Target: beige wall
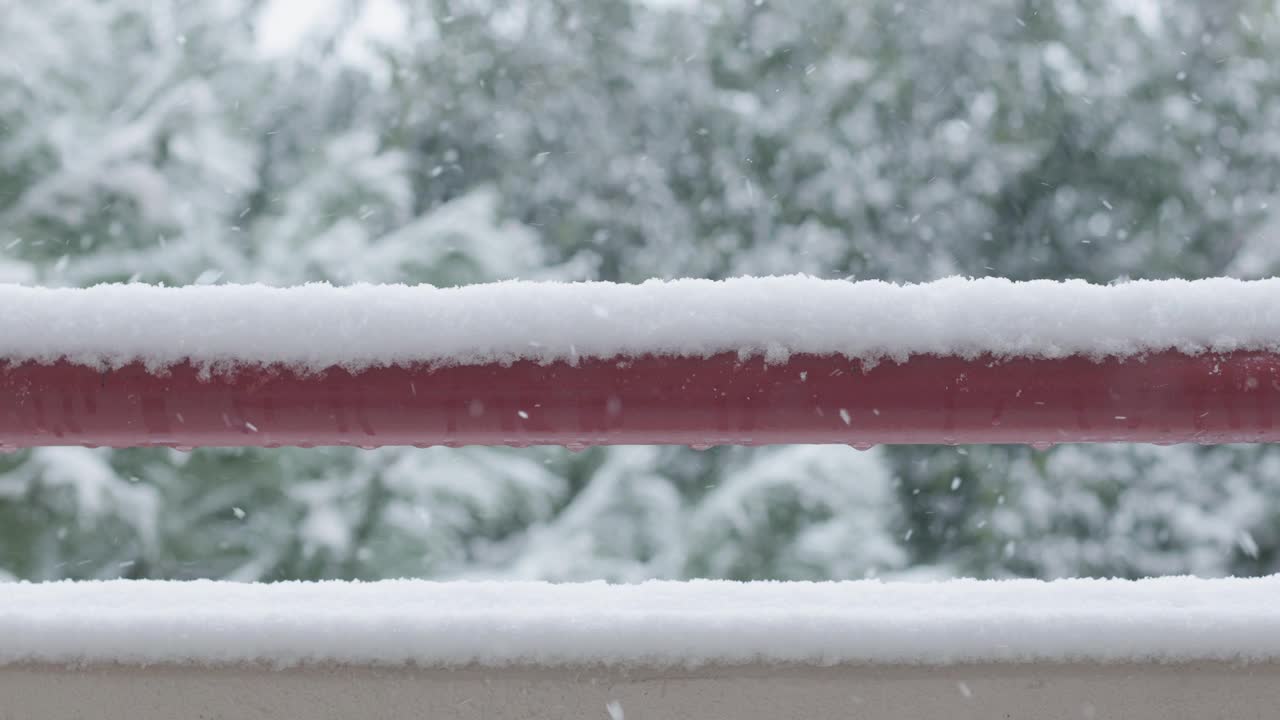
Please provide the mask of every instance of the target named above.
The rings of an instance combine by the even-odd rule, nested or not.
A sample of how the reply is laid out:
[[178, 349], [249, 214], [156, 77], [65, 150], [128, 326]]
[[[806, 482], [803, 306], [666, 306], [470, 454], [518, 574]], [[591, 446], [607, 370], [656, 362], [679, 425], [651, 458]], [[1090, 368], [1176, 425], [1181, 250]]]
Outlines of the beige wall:
[[827, 668], [719, 668], [685, 672], [585, 669], [424, 670], [335, 667], [277, 671], [242, 667], [213, 669], [173, 667], [136, 668], [103, 666], [75, 669], [34, 666], [0, 667], [0, 719], [88, 718], [142, 720], [183, 718], [424, 719], [609, 718], [608, 704], [615, 701], [627, 720], [671, 720], [709, 718], [728, 720], [930, 718], [1034, 718], [1038, 720], [1106, 718], [1149, 719], [1280, 718], [1280, 663], [1242, 666], [1202, 663], [1183, 665], [960, 665], [941, 668], [866, 666]]

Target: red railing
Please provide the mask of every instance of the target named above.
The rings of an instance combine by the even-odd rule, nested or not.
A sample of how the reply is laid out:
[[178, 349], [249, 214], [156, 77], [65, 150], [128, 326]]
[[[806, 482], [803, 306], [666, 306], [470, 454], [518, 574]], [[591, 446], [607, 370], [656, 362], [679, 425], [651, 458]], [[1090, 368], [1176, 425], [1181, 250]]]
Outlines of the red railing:
[[846, 443], [857, 446], [891, 443], [1226, 442], [1272, 442], [1280, 439], [1274, 413], [1280, 406], [1280, 354], [1254, 353], [1191, 356], [1164, 352], [1139, 359], [1093, 361], [1087, 358], [1002, 360], [917, 356], [902, 364], [888, 361], [868, 366], [840, 357], [795, 356], [782, 364], [724, 354], [706, 358], [647, 357], [565, 363], [369, 369], [354, 373], [336, 368], [308, 375], [285, 368], [248, 367], [206, 376], [189, 364], [156, 374], [137, 364], [108, 372], [66, 363], [0, 366], [0, 448], [75, 444], [113, 446], [511, 445], [688, 444]]

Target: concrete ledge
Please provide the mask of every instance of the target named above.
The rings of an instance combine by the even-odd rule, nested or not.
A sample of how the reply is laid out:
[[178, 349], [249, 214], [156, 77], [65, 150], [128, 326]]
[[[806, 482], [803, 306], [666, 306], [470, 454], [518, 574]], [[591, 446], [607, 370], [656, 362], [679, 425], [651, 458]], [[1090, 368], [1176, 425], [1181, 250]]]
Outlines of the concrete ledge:
[[0, 667], [0, 720], [99, 718], [103, 720], [170, 720], [178, 718], [447, 719], [610, 718], [610, 703], [629, 720], [721, 719], [725, 720], [834, 719], [996, 718], [1156, 720], [1230, 718], [1271, 718], [1280, 713], [1280, 663], [1237, 664], [1204, 662], [1180, 664], [960, 664], [944, 666], [847, 665], [827, 668], [793, 666], [711, 667], [689, 671], [589, 668], [471, 668], [459, 670], [328, 666], [279, 670], [241, 665], [220, 667], [96, 665], [78, 668], [32, 664]]

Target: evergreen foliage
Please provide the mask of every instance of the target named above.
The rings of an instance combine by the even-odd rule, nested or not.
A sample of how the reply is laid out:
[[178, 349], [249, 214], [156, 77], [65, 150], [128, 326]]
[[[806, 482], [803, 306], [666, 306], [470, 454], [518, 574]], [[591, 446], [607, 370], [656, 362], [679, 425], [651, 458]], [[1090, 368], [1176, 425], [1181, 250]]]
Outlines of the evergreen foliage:
[[[332, 3], [332, 23], [294, 18], [290, 42], [280, 50], [270, 2], [166, 0], [0, 0], [0, 281], [70, 285], [129, 280], [155, 283], [357, 281], [457, 284], [511, 278], [640, 280], [648, 277], [799, 273], [917, 281], [953, 274], [1092, 279], [1267, 275], [1280, 267], [1272, 217], [1280, 168], [1280, 26], [1273, 3], [1256, 0], [1146, 2], [711, 0], [680, 5], [641, 0], [450, 0]], [[1280, 563], [1277, 455], [1264, 447], [1079, 447], [1036, 452], [1024, 447], [774, 448], [461, 449], [104, 450], [52, 447], [0, 457], [0, 576], [35, 579], [129, 577], [272, 579], [416, 576], [635, 580], [652, 577], [841, 578], [872, 576], [1035, 576], [1269, 573]], [[392, 13], [393, 34], [369, 33], [373, 12]]]

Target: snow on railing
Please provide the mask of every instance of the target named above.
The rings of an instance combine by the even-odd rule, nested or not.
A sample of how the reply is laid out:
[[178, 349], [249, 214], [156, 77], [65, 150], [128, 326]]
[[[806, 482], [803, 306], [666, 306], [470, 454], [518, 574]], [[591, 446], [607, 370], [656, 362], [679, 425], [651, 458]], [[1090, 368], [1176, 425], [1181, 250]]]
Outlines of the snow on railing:
[[1183, 577], [1142, 580], [979, 581], [965, 580], [925, 583], [864, 581], [819, 583], [649, 582], [634, 585], [403, 581], [246, 584], [223, 582], [106, 581], [3, 585], [0, 601], [0, 664], [261, 665], [277, 668], [319, 664], [422, 667], [593, 666], [661, 668], [787, 664], [830, 666], [843, 664], [940, 665], [1003, 662], [1109, 663], [1270, 662], [1280, 660], [1280, 577], [1207, 580]]
[[1170, 578], [1138, 581], [1116, 580], [785, 583], [651, 582], [638, 585], [510, 583], [344, 582], [259, 584], [126, 581], [0, 585], [0, 693], [6, 718], [80, 717], [144, 720], [180, 717], [599, 718], [729, 717], [746, 720], [786, 717], [867, 719], [1027, 717], [1082, 718], [1271, 717], [1280, 698], [1280, 578], [1207, 580]]
[[[460, 288], [307, 286], [298, 288], [105, 286], [76, 290], [0, 287], [0, 447], [69, 444], [115, 445], [528, 444], [827, 442], [868, 446], [879, 442], [1276, 441], [1275, 408], [1280, 400], [1280, 281], [1135, 282], [1117, 285], [958, 279], [904, 286], [792, 277], [625, 285], [508, 283]], [[635, 585], [395, 581], [256, 584], [130, 581], [4, 585], [0, 597], [0, 694], [13, 717], [337, 716], [812, 717], [1072, 717], [1263, 716], [1280, 702], [1280, 578], [1236, 579], [782, 583], [652, 582]]]
[[0, 288], [0, 448], [68, 444], [189, 446], [552, 444], [680, 443], [695, 446], [797, 442], [873, 445], [878, 443], [1237, 442], [1280, 440], [1274, 409], [1280, 401], [1280, 279], [1134, 282], [1105, 286], [1071, 282], [948, 279], [916, 286], [783, 277], [649, 282], [637, 285], [510, 282], [457, 288], [311, 285], [285, 289], [256, 286], [162, 287], [114, 284], [85, 289]]

